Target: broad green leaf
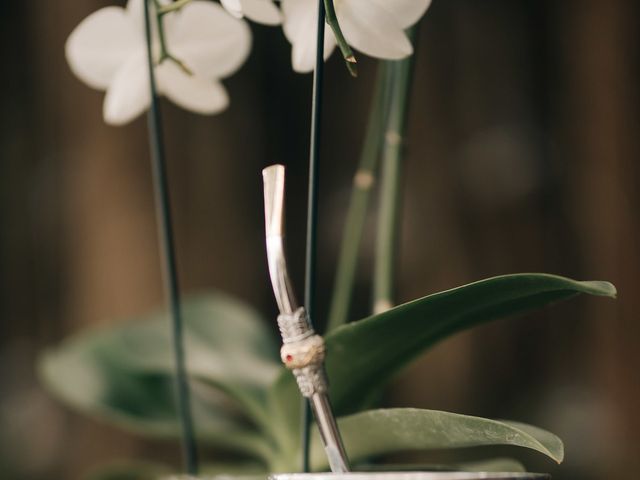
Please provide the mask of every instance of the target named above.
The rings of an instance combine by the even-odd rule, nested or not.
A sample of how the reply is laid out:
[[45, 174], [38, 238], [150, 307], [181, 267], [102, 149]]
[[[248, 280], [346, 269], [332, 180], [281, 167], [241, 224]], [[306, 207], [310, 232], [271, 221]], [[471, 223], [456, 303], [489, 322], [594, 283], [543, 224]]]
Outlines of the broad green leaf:
[[456, 470], [472, 472], [526, 472], [526, 469], [522, 463], [512, 458], [497, 458], [493, 459], [470, 462], [465, 462], [452, 465]]
[[199, 473], [197, 477], [179, 473], [174, 467], [152, 462], [131, 460], [120, 460], [101, 465], [93, 469], [85, 476], [86, 480], [204, 480], [225, 479], [248, 480], [266, 480], [268, 475], [263, 465], [255, 463], [245, 462], [223, 463], [219, 462], [213, 463], [200, 463], [199, 468]]
[[125, 461], [123, 460], [109, 463], [98, 467], [89, 472], [85, 477], [86, 480], [155, 480], [170, 473], [172, 469], [165, 465], [143, 461]]
[[223, 476], [229, 478], [241, 478], [246, 479], [250, 478], [266, 480], [268, 473], [263, 464], [242, 462], [229, 463], [223, 462], [216, 462], [214, 463], [203, 463], [199, 469], [200, 475], [212, 478], [218, 476]]
[[[114, 328], [82, 334], [65, 342], [59, 347], [46, 353], [41, 360], [41, 375], [53, 392], [64, 401], [84, 411], [139, 433], [176, 439], [180, 431], [174, 402], [173, 359], [169, 320], [161, 313], [144, 320], [134, 321]], [[192, 401], [197, 434], [203, 441], [264, 458], [269, 455], [268, 443], [247, 420], [247, 415], [256, 422], [264, 421], [264, 386], [272, 381], [277, 371], [275, 344], [264, 323], [253, 311], [224, 295], [211, 295], [186, 302], [183, 307], [188, 371], [193, 380]]]
[[[80, 411], [128, 430], [143, 435], [176, 440], [180, 435], [173, 379], [168, 375], [124, 369], [107, 358], [96, 356], [95, 352], [80, 348], [68, 348], [45, 356], [41, 366], [41, 374], [52, 392], [59, 398]], [[198, 438], [203, 442], [248, 454], [259, 456], [264, 448], [256, 431], [222, 398], [205, 397], [194, 390], [192, 396], [192, 407]]]
[[525, 472], [526, 470], [522, 463], [512, 458], [497, 458], [493, 459], [471, 462], [466, 462], [453, 465], [457, 470], [475, 472]]
[[160, 477], [158, 480], [266, 480], [269, 474], [264, 465], [237, 462], [233, 463], [215, 462], [217, 463], [205, 463], [200, 466], [198, 476], [176, 475]]
[[476, 325], [507, 316], [532, 310], [581, 293], [602, 296], [615, 297], [616, 291], [611, 283], [595, 281], [580, 282], [565, 278], [546, 274], [515, 274], [492, 278], [431, 295], [399, 306], [381, 314], [339, 328], [327, 337], [327, 370], [331, 383], [333, 404], [339, 413], [348, 413], [363, 403], [396, 372], [435, 343], [453, 334]]
[[230, 474], [226, 473], [212, 474], [208, 474], [204, 473], [197, 476], [193, 476], [181, 474], [160, 477], [156, 480], [268, 480], [269, 474], [265, 472], [261, 474]]
[[[267, 328], [268, 324], [259, 314], [246, 305], [223, 294], [217, 293], [190, 299], [183, 304], [183, 313], [185, 325], [184, 342], [189, 375], [193, 378], [221, 389], [240, 403], [247, 412], [258, 422], [264, 421], [264, 391], [278, 374], [280, 363], [274, 334]], [[169, 319], [166, 314], [159, 312], [146, 319], [130, 322], [123, 328], [111, 330], [109, 334], [102, 337], [100, 341], [113, 357], [126, 367], [147, 371], [173, 372], [173, 349]]]
[[[563, 460], [564, 452], [562, 442], [558, 437], [544, 430], [526, 425], [438, 411], [407, 408], [371, 410], [339, 419], [339, 425], [349, 458], [354, 462], [378, 455], [401, 451], [420, 450], [433, 450], [504, 445], [517, 446], [535, 450], [546, 455], [559, 463]], [[326, 468], [326, 459], [317, 433], [312, 440], [312, 461], [315, 468]]]
[[[581, 293], [615, 298], [616, 288], [608, 282], [594, 281], [582, 282], [547, 274], [514, 274], [491, 278], [435, 294], [401, 305], [383, 313], [337, 328], [326, 336], [327, 357], [326, 362], [333, 405], [338, 415], [351, 413], [367, 405], [393, 375], [435, 343], [459, 331], [500, 318], [532, 310]], [[297, 392], [292, 375], [284, 369], [269, 391], [269, 405], [273, 417], [279, 420], [281, 428], [286, 427], [291, 438], [299, 429], [299, 414], [295, 409]]]
[[419, 472], [430, 471], [455, 471], [478, 472], [525, 472], [526, 470], [522, 463], [512, 458], [494, 458], [485, 460], [438, 464], [377, 464], [357, 467], [357, 471], [371, 471], [375, 472], [394, 471], [415, 471]]
[[271, 435], [276, 439], [281, 455], [281, 460], [285, 464], [273, 466], [279, 471], [287, 471], [295, 468], [299, 461], [298, 449], [301, 441], [300, 436], [301, 407], [302, 397], [291, 372], [283, 368], [283, 371], [269, 391], [268, 406], [271, 412]]

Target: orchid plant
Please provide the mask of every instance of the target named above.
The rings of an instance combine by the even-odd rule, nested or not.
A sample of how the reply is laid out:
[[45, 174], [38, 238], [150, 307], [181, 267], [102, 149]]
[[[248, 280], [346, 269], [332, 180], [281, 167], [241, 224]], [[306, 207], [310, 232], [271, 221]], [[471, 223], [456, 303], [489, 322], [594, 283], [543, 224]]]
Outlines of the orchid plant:
[[[411, 450], [434, 450], [486, 446], [511, 445], [535, 450], [557, 462], [563, 461], [563, 445], [558, 437], [542, 429], [521, 423], [494, 420], [441, 411], [410, 408], [376, 409], [380, 392], [397, 373], [435, 344], [460, 331], [491, 320], [523, 312], [579, 294], [615, 297], [615, 289], [607, 282], [580, 282], [545, 274], [521, 274], [493, 278], [435, 294], [396, 307], [385, 312], [338, 327], [326, 335], [328, 377], [331, 383], [331, 396], [350, 459], [356, 464], [388, 453]], [[203, 464], [203, 473], [249, 474], [295, 471], [299, 468], [300, 396], [292, 376], [279, 362], [275, 332], [268, 328], [269, 321], [249, 306], [220, 292], [189, 299], [184, 304], [188, 371], [191, 379], [196, 430], [200, 444], [236, 454], [234, 462], [225, 465]], [[80, 411], [145, 436], [177, 440], [180, 432], [173, 392], [173, 362], [166, 315], [159, 311], [146, 318], [134, 319], [119, 327], [77, 335], [44, 355], [41, 366], [42, 378], [56, 396]], [[453, 468], [524, 470], [517, 460], [503, 460], [471, 465], [448, 465]], [[312, 465], [315, 470], [328, 468], [318, 436], [312, 438]]]
[[[356, 174], [326, 337], [328, 375], [331, 385], [331, 395], [350, 460], [356, 465], [392, 452], [508, 445], [532, 449], [560, 463], [564, 456], [562, 441], [550, 432], [525, 424], [415, 408], [380, 408], [380, 392], [395, 375], [441, 340], [482, 323], [528, 311], [581, 294], [615, 297], [615, 287], [604, 281], [581, 282], [549, 274], [519, 274], [496, 277], [437, 293], [394, 307], [389, 286], [392, 273], [389, 269], [395, 227], [393, 201], [398, 196], [395, 168], [400, 160], [413, 48], [407, 28], [417, 23], [429, 7], [430, 0], [335, 0], [326, 0], [328, 27], [323, 53], [327, 59], [338, 45], [352, 72], [355, 59], [351, 49], [385, 60], [380, 73], [361, 162]], [[203, 464], [204, 473], [257, 474], [298, 470], [300, 453], [300, 398], [293, 378], [278, 361], [275, 332], [267, 327], [270, 322], [246, 303], [218, 292], [184, 300], [185, 346], [196, 432], [200, 445], [234, 453], [233, 461], [224, 465]], [[153, 45], [158, 91], [176, 104], [200, 114], [220, 113], [229, 103], [221, 80], [237, 71], [250, 53], [251, 33], [244, 18], [270, 25], [281, 25], [292, 46], [292, 66], [298, 72], [312, 71], [315, 47], [316, 0], [282, 0], [280, 7], [270, 0], [221, 0], [221, 4], [202, 0], [154, 1]], [[43, 354], [40, 372], [45, 383], [58, 398], [83, 412], [146, 436], [176, 440], [180, 434], [172, 378], [174, 370], [170, 335], [163, 312], [112, 328], [80, 334]], [[106, 91], [103, 114], [107, 123], [121, 126], [147, 109], [150, 99], [143, 27], [143, 0], [130, 0], [125, 7], [106, 7], [89, 16], [71, 33], [65, 50], [72, 71], [91, 87]], [[378, 252], [374, 283], [374, 315], [348, 323], [354, 269], [369, 192], [380, 169], [382, 183]], [[515, 459], [489, 459], [480, 465], [450, 464], [443, 468], [522, 471], [524, 467]], [[155, 478], [171, 471], [169, 467], [141, 463], [127, 466], [128, 478]], [[328, 467], [317, 435], [312, 438], [311, 463], [314, 470]], [[121, 470], [111, 467], [95, 478], [116, 479]]]

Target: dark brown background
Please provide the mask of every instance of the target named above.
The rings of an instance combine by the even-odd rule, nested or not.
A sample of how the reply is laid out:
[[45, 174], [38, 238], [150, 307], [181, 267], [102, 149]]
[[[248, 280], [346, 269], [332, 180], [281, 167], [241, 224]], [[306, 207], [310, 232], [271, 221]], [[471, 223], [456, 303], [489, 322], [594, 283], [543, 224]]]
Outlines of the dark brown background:
[[[619, 300], [581, 299], [518, 320], [500, 321], [453, 338], [424, 357], [397, 381], [388, 401], [393, 403], [534, 422], [559, 434], [567, 444], [567, 462], [558, 469], [536, 455], [521, 455], [533, 469], [553, 471], [556, 479], [609, 480], [637, 478], [640, 465], [640, 421], [638, 287], [640, 279], [638, 197], [640, 140], [638, 2], [627, 0], [435, 0], [422, 25], [411, 109], [398, 288], [400, 301], [493, 275], [521, 271], [545, 271], [585, 279], [607, 279], [618, 285]], [[39, 387], [33, 370], [36, 354], [77, 329], [137, 315], [162, 303], [145, 124], [143, 118], [124, 128], [107, 127], [101, 120], [102, 93], [92, 91], [71, 75], [63, 55], [64, 40], [81, 19], [110, 1], [64, 1], [48, 2], [1, 2], [0, 165], [0, 477], [16, 479], [75, 479], [89, 467], [114, 458], [175, 458], [174, 448], [146, 442], [73, 413], [54, 402]], [[181, 281], [185, 291], [217, 288], [239, 296], [268, 314], [274, 314], [263, 255], [260, 168], [276, 161], [289, 165], [289, 240], [296, 278], [301, 278], [310, 76], [295, 75], [289, 68], [289, 48], [280, 29], [254, 26], [254, 50], [242, 71], [227, 81], [232, 107], [219, 117], [199, 117], [164, 103]], [[362, 58], [360, 79], [350, 80], [336, 56], [328, 64], [321, 183], [320, 294], [323, 308], [329, 295], [345, 204], [361, 141], [375, 64]], [[365, 243], [354, 317], [367, 313], [371, 244]]]

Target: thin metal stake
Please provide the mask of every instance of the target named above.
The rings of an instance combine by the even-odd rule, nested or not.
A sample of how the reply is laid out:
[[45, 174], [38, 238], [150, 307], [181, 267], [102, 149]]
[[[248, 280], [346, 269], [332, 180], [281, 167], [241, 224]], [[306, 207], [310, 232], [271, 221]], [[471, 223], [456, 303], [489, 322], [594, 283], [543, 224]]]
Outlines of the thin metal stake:
[[182, 431], [182, 441], [185, 470], [192, 475], [197, 474], [198, 466], [197, 453], [190, 402], [190, 395], [186, 371], [182, 320], [175, 254], [167, 176], [161, 117], [154, 72], [154, 64], [152, 50], [150, 0], [146, 0], [144, 13], [151, 101], [148, 117], [148, 129], [150, 145], [157, 220], [163, 263], [163, 275], [167, 300], [170, 307], [175, 360], [176, 399]]
[[[318, 170], [318, 161], [320, 150], [323, 91], [325, 13], [324, 0], [318, 0], [317, 40], [315, 69], [313, 79], [313, 89], [310, 140], [307, 227], [305, 271], [305, 289], [304, 302], [312, 326], [316, 316], [315, 299], [315, 289], [317, 224]], [[310, 423], [311, 419], [311, 412], [309, 402], [304, 398], [302, 429], [302, 472], [309, 472]]]

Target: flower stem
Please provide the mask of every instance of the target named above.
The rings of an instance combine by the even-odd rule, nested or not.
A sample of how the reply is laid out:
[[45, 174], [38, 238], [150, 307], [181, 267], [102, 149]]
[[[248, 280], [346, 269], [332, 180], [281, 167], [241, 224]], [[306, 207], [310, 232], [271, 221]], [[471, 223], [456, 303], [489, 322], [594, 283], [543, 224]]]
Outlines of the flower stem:
[[[317, 259], [317, 226], [318, 192], [319, 181], [318, 176], [318, 164], [320, 153], [321, 125], [323, 97], [324, 52], [324, 37], [325, 9], [323, 0], [318, 0], [318, 10], [316, 58], [313, 80], [312, 105], [310, 136], [309, 168], [305, 262], [305, 280], [304, 303], [311, 325], [316, 315], [315, 300], [316, 271]], [[304, 473], [310, 471], [310, 425], [311, 415], [309, 401], [303, 397], [302, 446], [302, 469]]]
[[345, 64], [348, 70], [353, 77], [357, 77], [357, 67], [356, 65], [357, 61], [351, 48], [344, 37], [344, 36], [338, 21], [334, 6], [334, 0], [324, 0], [326, 16], [326, 21], [333, 31], [336, 41], [345, 61]]
[[192, 0], [175, 0], [171, 3], [166, 5], [159, 5], [158, 10], [158, 15], [163, 15], [180, 9], [190, 2]]
[[[377, 227], [373, 295], [373, 313], [380, 313], [394, 306], [394, 286], [399, 233], [400, 191], [405, 139], [410, 89], [415, 58], [415, 54], [403, 60], [389, 62], [392, 80], [392, 89], [382, 151], [382, 169], [380, 205]], [[415, 28], [409, 31], [410, 38], [415, 38]]]
[[359, 164], [353, 179], [353, 185], [342, 238], [327, 328], [330, 331], [347, 322], [356, 270], [359, 249], [363, 233], [371, 191], [375, 183], [383, 130], [390, 86], [390, 70], [388, 62], [382, 62], [379, 66], [370, 114]]
[[150, 143], [156, 211], [163, 265], [163, 274], [168, 305], [171, 313], [172, 334], [175, 363], [176, 402], [182, 431], [182, 441], [185, 466], [187, 473], [196, 475], [198, 467], [198, 461], [190, 399], [190, 392], [187, 378], [183, 332], [183, 320], [180, 302], [180, 293], [177, 272], [166, 163], [161, 118], [156, 85], [152, 49], [152, 36], [149, 0], [144, 1], [144, 15], [147, 50], [147, 59], [151, 97], [151, 102], [148, 118], [149, 139]]
[[175, 64], [188, 75], [193, 75], [193, 72], [179, 59], [170, 53], [167, 45], [164, 28], [164, 15], [168, 13], [176, 10], [187, 4], [189, 0], [181, 2], [182, 3], [179, 7], [167, 10], [164, 9], [175, 4], [167, 5], [163, 6], [159, 0], [154, 0], [154, 4], [156, 11], [156, 19], [160, 48], [160, 53], [158, 63], [159, 64], [166, 60], [172, 61]]

